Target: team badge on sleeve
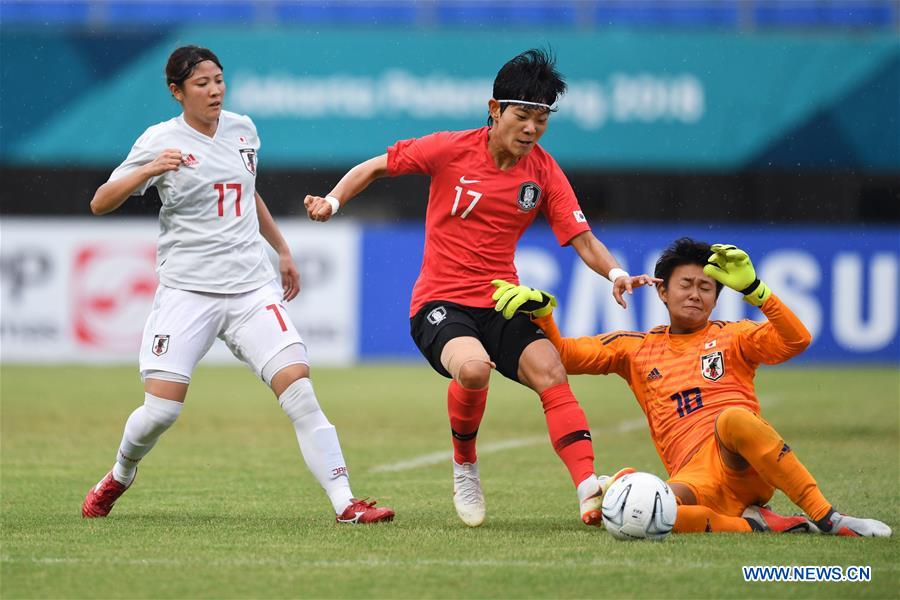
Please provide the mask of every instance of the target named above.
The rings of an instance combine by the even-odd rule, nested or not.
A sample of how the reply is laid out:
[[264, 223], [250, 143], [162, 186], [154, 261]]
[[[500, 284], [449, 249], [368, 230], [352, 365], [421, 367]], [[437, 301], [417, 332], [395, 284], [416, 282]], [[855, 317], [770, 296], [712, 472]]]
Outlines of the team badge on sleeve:
[[244, 163], [245, 167], [251, 174], [256, 175], [256, 163], [257, 161], [256, 150], [252, 148], [243, 148], [239, 150]]
[[581, 210], [575, 210], [577, 211], [573, 211], [573, 216], [576, 222], [581, 223], [585, 223], [587, 222], [586, 218], [584, 214]]
[[720, 351], [701, 356], [701, 373], [704, 378], [711, 381], [718, 381], [724, 374], [724, 364], [723, 353]]
[[528, 212], [534, 209], [537, 205], [539, 203], [542, 191], [540, 187], [535, 182], [526, 182], [521, 185], [518, 194], [517, 204], [522, 211]]
[[168, 349], [170, 335], [155, 335], [153, 340], [152, 349], [152, 353], [157, 356], [159, 356], [166, 353]]

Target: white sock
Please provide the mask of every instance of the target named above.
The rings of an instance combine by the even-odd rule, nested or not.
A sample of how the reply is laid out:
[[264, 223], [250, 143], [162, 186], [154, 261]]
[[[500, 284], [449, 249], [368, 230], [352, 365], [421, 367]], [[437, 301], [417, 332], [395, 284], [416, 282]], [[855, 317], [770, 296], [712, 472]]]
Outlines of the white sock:
[[596, 495], [600, 489], [600, 483], [596, 475], [591, 475], [580, 483], [577, 487], [577, 493], [579, 502], [582, 502], [589, 497]]
[[340, 515], [349, 504], [353, 496], [350, 488], [348, 472], [335, 429], [323, 413], [316, 398], [311, 382], [308, 378], [301, 378], [292, 383], [279, 397], [279, 403], [293, 423], [302, 455], [309, 469], [322, 486], [332, 503], [336, 514]]
[[123, 437], [117, 455], [116, 462], [113, 467], [113, 477], [119, 482], [127, 486], [133, 481], [138, 463], [152, 448], [156, 443], [161, 435], [175, 422], [183, 407], [183, 403], [161, 398], [145, 393], [144, 404], [133, 411], [126, 422]]

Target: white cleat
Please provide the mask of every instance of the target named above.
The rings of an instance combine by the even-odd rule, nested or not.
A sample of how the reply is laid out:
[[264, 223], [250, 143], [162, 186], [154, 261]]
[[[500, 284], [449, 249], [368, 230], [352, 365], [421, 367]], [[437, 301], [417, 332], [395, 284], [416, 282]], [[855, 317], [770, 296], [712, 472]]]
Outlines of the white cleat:
[[577, 492], [579, 497], [579, 507], [581, 519], [584, 525], [602, 527], [602, 502], [605, 489], [603, 483], [603, 479], [612, 479], [607, 476], [593, 477], [579, 484]]
[[832, 509], [831, 513], [819, 521], [811, 523], [819, 532], [828, 535], [833, 535], [849, 537], [892, 537], [892, 530], [888, 525], [875, 519], [861, 518], [839, 513]]
[[626, 467], [611, 476], [602, 475], [595, 478], [596, 486], [589, 479], [578, 486], [579, 506], [581, 519], [584, 524], [590, 526], [602, 527], [602, 506], [603, 496], [615, 480], [625, 475], [635, 472], [634, 468]]
[[484, 496], [482, 491], [477, 463], [465, 463], [460, 465], [453, 461], [454, 479], [454, 505], [461, 520], [469, 527], [478, 527], [484, 522], [486, 512]]

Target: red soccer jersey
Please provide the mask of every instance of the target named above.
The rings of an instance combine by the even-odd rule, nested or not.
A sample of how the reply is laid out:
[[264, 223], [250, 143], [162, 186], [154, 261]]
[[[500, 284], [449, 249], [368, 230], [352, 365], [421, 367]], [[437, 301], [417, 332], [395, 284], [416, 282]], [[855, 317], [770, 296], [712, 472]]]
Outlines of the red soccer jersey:
[[435, 300], [445, 300], [472, 307], [493, 307], [491, 279], [499, 279], [519, 283], [514, 264], [516, 244], [539, 211], [545, 215], [560, 245], [567, 245], [577, 234], [590, 230], [569, 182], [555, 160], [538, 145], [511, 169], [503, 171], [498, 168], [488, 150], [488, 126], [479, 129], [453, 132], [437, 132], [421, 138], [399, 141], [388, 149], [388, 169], [391, 176], [413, 173], [428, 174], [431, 179], [426, 219], [425, 246], [421, 271], [413, 290], [410, 312], [411, 317], [426, 303]]

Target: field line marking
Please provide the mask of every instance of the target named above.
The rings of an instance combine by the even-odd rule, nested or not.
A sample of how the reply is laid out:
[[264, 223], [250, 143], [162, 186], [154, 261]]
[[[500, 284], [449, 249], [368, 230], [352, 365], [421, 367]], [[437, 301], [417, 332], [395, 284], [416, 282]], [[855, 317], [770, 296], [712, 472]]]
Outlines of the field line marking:
[[[422, 455], [406, 460], [375, 466], [368, 471], [374, 473], [397, 472], [449, 462], [453, 455], [451, 451], [442, 451]], [[478, 455], [491, 454], [511, 449], [540, 445], [548, 442], [548, 437], [544, 435], [506, 440], [484, 444], [478, 447]], [[613, 428], [605, 428], [595, 429], [595, 431], [602, 432], [614, 431], [618, 433], [625, 433], [643, 428], [646, 424], [645, 418], [622, 421]]]

